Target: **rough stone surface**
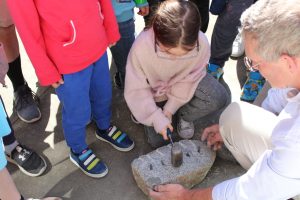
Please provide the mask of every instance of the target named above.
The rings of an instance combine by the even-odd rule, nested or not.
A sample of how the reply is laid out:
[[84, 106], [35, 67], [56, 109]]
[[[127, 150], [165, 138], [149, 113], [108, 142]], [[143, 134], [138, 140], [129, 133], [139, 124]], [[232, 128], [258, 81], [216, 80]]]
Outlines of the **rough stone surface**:
[[207, 148], [206, 144], [197, 140], [182, 140], [177, 143], [181, 146], [183, 153], [183, 162], [181, 166], [177, 168], [173, 167], [171, 163], [171, 145], [164, 146], [157, 149], [145, 155], [141, 156], [133, 161], [131, 165], [132, 169], [133, 175], [139, 188], [140, 188], [147, 196], [148, 192], [147, 188], [151, 188], [155, 185], [159, 184], [172, 183], [179, 183], [188, 188], [190, 188], [199, 183], [204, 179], [207, 173], [213, 164], [215, 159], [216, 155], [211, 149]]

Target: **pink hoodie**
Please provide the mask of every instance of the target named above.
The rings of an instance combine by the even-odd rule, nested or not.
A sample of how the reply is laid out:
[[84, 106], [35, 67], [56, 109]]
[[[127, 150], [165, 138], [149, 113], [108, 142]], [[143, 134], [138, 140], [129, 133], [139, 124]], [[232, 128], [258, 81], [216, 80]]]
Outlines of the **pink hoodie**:
[[163, 109], [173, 114], [182, 106], [188, 102], [192, 98], [199, 83], [206, 74], [206, 68], [210, 55], [210, 48], [206, 36], [201, 32], [199, 32], [199, 52], [197, 52], [196, 48], [184, 56], [178, 57], [173, 57], [165, 53], [159, 51], [159, 47], [157, 47], [157, 52], [155, 52], [154, 45], [154, 34], [152, 29], [150, 29], [141, 33], [135, 41], [132, 47], [128, 57], [126, 69], [125, 90], [124, 94], [127, 103], [131, 111], [138, 121], [149, 126], [154, 126], [156, 132], [161, 132], [170, 122], [168, 118], [163, 114], [163, 110], [156, 106], [156, 102], [168, 100]]
[[110, 0], [16, 0], [8, 0], [8, 5], [20, 36], [30, 59], [35, 69], [41, 85], [50, 85], [56, 82], [61, 78], [61, 74], [67, 74], [80, 71], [100, 58], [106, 50], [109, 44], [116, 42], [120, 37], [116, 20]]

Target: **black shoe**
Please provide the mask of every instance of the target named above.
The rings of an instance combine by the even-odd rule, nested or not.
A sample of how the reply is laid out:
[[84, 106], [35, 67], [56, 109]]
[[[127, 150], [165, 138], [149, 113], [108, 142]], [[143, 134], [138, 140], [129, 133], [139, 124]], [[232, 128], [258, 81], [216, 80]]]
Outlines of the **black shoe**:
[[116, 72], [114, 78], [114, 82], [115, 86], [119, 89], [124, 89], [124, 84], [121, 79], [120, 77], [120, 73], [118, 72]]
[[39, 98], [32, 91], [28, 86], [26, 83], [25, 85], [18, 87], [18, 88], [14, 94], [14, 107], [16, 111], [19, 118], [23, 121], [27, 123], [32, 123], [39, 120], [41, 117], [41, 113], [39, 108], [38, 107]]
[[26, 175], [36, 177], [34, 176], [39, 176], [46, 170], [47, 166], [46, 162], [45, 161], [42, 157], [32, 150], [20, 144], [16, 146], [16, 147], [11, 153], [11, 155], [6, 154], [7, 158], [8, 161], [18, 166], [21, 171], [26, 174]]
[[156, 132], [153, 127], [145, 126], [144, 127], [144, 133], [146, 137], [148, 144], [154, 149], [156, 149], [165, 145], [169, 144], [171, 142], [168, 140], [164, 140], [162, 136], [163, 135], [161, 135], [157, 133]]

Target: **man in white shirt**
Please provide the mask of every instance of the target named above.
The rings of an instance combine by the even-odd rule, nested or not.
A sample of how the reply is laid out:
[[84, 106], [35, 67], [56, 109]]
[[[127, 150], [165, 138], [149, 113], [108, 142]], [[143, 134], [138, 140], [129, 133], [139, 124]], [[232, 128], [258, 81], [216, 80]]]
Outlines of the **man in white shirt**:
[[187, 190], [178, 184], [160, 185], [149, 191], [152, 198], [156, 200], [222, 200], [226, 199], [233, 200], [285, 200], [300, 194], [300, 77], [300, 0], [260, 0], [244, 12], [241, 18], [242, 31], [245, 41], [245, 50], [247, 57], [244, 64], [251, 70], [259, 70], [264, 77], [268, 80], [274, 89], [271, 89], [266, 100], [262, 104], [262, 108], [243, 102], [233, 103], [224, 111], [220, 119], [219, 125], [214, 125], [204, 130], [201, 140], [207, 140], [207, 144], [217, 150], [223, 142], [236, 159], [247, 171], [244, 175], [218, 184], [211, 188]]

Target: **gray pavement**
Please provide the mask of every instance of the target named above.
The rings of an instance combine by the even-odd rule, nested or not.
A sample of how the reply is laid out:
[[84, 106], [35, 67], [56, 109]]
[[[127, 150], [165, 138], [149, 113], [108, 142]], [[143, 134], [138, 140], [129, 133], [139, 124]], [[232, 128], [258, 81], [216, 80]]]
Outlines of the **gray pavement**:
[[[1, 88], [0, 92], [12, 121], [16, 136], [20, 142], [34, 149], [45, 157], [49, 166], [48, 170], [42, 176], [33, 178], [25, 175], [14, 165], [8, 163], [8, 167], [18, 188], [24, 196], [29, 197], [58, 196], [68, 199], [113, 200], [142, 200], [147, 198], [137, 186], [133, 178], [130, 165], [131, 161], [137, 157], [151, 151], [143, 136], [143, 127], [135, 124], [130, 120], [130, 113], [123, 98], [122, 91], [113, 88], [113, 123], [117, 125], [123, 130], [127, 131], [130, 136], [134, 139], [136, 146], [131, 152], [125, 153], [119, 152], [106, 143], [96, 139], [94, 134], [95, 126], [91, 123], [87, 128], [87, 142], [95, 151], [107, 164], [110, 170], [108, 175], [101, 179], [94, 179], [85, 175], [76, 167], [71, 163], [68, 157], [69, 150], [64, 140], [61, 122], [61, 107], [53, 89], [50, 87], [38, 87], [37, 80], [32, 66], [22, 46], [21, 45], [22, 64], [24, 75], [30, 86], [37, 93], [40, 98], [40, 106], [42, 114], [41, 120], [32, 124], [26, 124], [18, 119], [12, 108], [13, 90], [11, 84], [7, 78], [8, 88]], [[220, 159], [218, 158], [202, 183], [195, 187], [203, 187], [213, 185], [227, 179], [241, 175], [244, 171], [238, 164]], [[230, 86], [234, 100], [239, 100], [240, 90], [236, 74], [236, 61], [229, 60], [225, 67], [225, 80]], [[137, 28], [137, 32], [141, 31], [143, 27], [143, 22], [142, 18], [138, 16], [136, 22]], [[212, 16], [207, 36], [210, 38], [213, 26], [216, 18]]]

